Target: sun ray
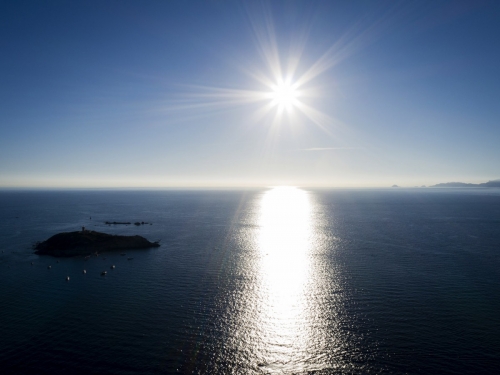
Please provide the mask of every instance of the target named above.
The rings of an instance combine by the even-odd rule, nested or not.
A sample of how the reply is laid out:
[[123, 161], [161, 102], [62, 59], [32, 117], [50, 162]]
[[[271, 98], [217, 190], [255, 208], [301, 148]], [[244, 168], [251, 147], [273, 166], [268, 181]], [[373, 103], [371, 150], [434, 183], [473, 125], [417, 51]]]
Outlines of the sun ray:
[[[255, 6], [259, 7], [258, 12], [252, 11], [249, 12], [249, 19], [253, 30], [253, 34], [256, 42], [256, 48], [264, 59], [268, 67], [271, 71], [272, 76], [277, 77], [282, 75], [282, 71], [278, 45], [275, 32], [273, 20], [270, 8], [261, 3], [254, 3]], [[261, 17], [253, 17], [252, 14], [259, 14]]]

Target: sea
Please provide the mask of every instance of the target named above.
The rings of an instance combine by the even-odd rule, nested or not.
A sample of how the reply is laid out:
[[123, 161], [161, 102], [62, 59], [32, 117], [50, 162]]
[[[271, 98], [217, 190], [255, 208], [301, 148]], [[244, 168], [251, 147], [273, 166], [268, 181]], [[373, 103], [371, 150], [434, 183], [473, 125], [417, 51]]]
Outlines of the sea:
[[[308, 189], [293, 186], [244, 190], [1, 190], [0, 195], [0, 374], [402, 374], [500, 374], [500, 188]], [[33, 244], [57, 233], [81, 230], [82, 226], [89, 230], [124, 235], [139, 235], [162, 244], [157, 248], [100, 254], [90, 257], [57, 258], [33, 254]], [[131, 225], [112, 225], [105, 222], [127, 222]]]

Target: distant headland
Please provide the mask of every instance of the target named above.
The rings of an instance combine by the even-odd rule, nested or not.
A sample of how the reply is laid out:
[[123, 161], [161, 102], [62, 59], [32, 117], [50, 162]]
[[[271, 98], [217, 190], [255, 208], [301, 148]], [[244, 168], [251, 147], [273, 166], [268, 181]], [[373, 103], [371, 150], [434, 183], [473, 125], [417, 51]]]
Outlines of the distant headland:
[[483, 183], [476, 184], [470, 183], [456, 182], [440, 183], [435, 185], [429, 186], [431, 187], [438, 187], [438, 188], [442, 187], [447, 188], [445, 187], [456, 188], [462, 188], [483, 187], [500, 187], [500, 180], [493, 180]]
[[143, 249], [156, 247], [160, 246], [158, 242], [151, 242], [139, 235], [131, 236], [112, 235], [94, 231], [89, 231], [82, 228], [82, 231], [68, 232], [59, 233], [42, 242], [39, 242], [34, 245], [35, 253], [39, 255], [51, 255], [57, 257], [71, 257], [118, 250]]

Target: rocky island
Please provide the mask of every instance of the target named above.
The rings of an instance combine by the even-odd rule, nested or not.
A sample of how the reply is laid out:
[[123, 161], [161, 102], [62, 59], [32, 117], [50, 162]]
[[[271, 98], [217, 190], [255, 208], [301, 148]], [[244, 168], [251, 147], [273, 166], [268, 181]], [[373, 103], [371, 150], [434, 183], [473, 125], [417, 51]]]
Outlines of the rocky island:
[[156, 247], [160, 246], [158, 242], [151, 242], [139, 235], [131, 236], [114, 235], [93, 231], [84, 230], [80, 231], [59, 233], [42, 242], [34, 244], [35, 253], [39, 255], [51, 255], [57, 257], [70, 257], [90, 254], [120, 250], [143, 249]]

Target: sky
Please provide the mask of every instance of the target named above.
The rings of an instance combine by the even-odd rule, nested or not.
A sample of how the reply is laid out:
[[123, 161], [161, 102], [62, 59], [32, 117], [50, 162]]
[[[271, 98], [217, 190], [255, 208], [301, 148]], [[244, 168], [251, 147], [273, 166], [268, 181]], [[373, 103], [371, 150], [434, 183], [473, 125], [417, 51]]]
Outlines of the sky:
[[252, 187], [284, 185], [311, 187], [355, 187], [418, 186], [452, 181], [481, 182], [500, 178], [500, 2], [496, 1], [223, 1], [1, 1], [0, 9], [0, 187]]

